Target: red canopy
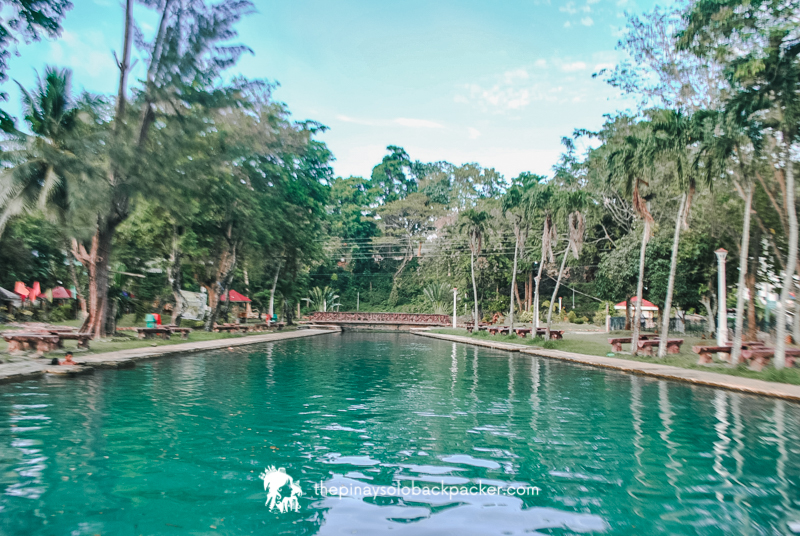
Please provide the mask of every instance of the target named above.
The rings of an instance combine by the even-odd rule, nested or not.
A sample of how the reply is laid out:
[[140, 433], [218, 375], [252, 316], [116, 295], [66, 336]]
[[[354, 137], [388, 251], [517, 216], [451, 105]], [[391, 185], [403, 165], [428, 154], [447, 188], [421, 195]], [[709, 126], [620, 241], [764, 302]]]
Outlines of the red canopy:
[[62, 286], [52, 288], [52, 299], [71, 299], [72, 297], [71, 292]]
[[226, 302], [228, 299], [228, 294], [230, 297], [230, 302], [251, 302], [251, 299], [243, 295], [232, 289], [222, 295], [221, 300]]
[[[642, 299], [642, 307], [650, 307], [656, 309], [658, 308], [651, 302], [645, 299]], [[624, 309], [626, 306], [626, 301], [618, 302], [615, 307]], [[631, 300], [631, 306], [634, 307], [638, 298], [634, 297]]]

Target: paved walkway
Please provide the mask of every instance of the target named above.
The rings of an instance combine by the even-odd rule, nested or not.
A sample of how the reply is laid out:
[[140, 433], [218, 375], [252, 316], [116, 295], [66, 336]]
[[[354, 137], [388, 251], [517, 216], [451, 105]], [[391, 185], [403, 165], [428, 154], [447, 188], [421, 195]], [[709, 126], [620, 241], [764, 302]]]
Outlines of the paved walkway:
[[482, 340], [464, 336], [432, 333], [414, 330], [415, 334], [433, 338], [515, 352], [519, 352], [591, 366], [650, 376], [759, 395], [775, 397], [800, 402], [800, 386], [766, 381], [723, 374], [702, 370], [688, 369], [660, 364], [656, 362], [640, 362], [608, 357], [594, 356], [554, 350], [539, 349], [526, 345]]
[[134, 368], [137, 361], [162, 357], [166, 357], [230, 347], [235, 347], [333, 333], [332, 329], [306, 329], [295, 331], [280, 332], [244, 337], [194, 342], [157, 347], [147, 347], [95, 354], [75, 355], [74, 359], [80, 367], [66, 367], [60, 368], [51, 366], [49, 359], [37, 359], [4, 364], [0, 364], [0, 383], [4, 383], [34, 378], [42, 375], [50, 369], [54, 371], [76, 373], [84, 372], [92, 368]]

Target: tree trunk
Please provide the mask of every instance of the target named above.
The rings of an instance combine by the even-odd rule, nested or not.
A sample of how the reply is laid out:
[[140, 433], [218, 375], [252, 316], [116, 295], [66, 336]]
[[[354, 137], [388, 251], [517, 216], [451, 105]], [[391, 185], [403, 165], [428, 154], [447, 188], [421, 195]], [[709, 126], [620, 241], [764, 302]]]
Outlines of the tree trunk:
[[269, 317], [268, 322], [271, 322], [273, 317], [274, 311], [274, 297], [281, 267], [281, 262], [279, 261], [278, 267], [277, 267], [271, 290], [269, 306]]
[[625, 325], [624, 330], [632, 330], [631, 321], [631, 317], [630, 308], [632, 297], [626, 295], [625, 310]]
[[649, 223], [645, 220], [642, 239], [640, 250], [640, 259], [635, 309], [634, 315], [632, 321], [633, 327], [631, 352], [634, 356], [638, 354], [638, 346], [640, 327], [640, 323], [643, 294], [643, 288], [645, 265], [645, 260], [646, 248], [649, 238]]
[[529, 311], [531, 310], [533, 299], [533, 272], [531, 269], [528, 274], [528, 281], [526, 287], [526, 310]]
[[80, 308], [82, 316], [81, 320], [85, 320], [88, 316], [87, 304], [84, 292], [79, 283], [79, 281], [75, 267], [75, 262], [76, 260], [72, 251], [68, 248], [69, 258], [69, 269], [72, 282], [75, 289], [76, 295]]
[[80, 331], [91, 333], [96, 340], [107, 335], [107, 323], [108, 291], [110, 270], [109, 265], [110, 261], [111, 245], [116, 224], [107, 221], [105, 226], [99, 226], [92, 238], [90, 249], [88, 252], [82, 244], [78, 244], [74, 238], [72, 242], [73, 256], [87, 268], [88, 274], [89, 299], [88, 304], [89, 313], [85, 319]]
[[474, 263], [475, 253], [471, 250], [471, 276], [473, 289], [474, 299], [474, 310], [473, 317], [474, 323], [474, 329], [477, 334], [478, 330], [478, 302], [476, 282], [475, 275]]
[[208, 332], [212, 331], [220, 311], [222, 303], [222, 298], [228, 290], [233, 278], [236, 261], [237, 249], [235, 244], [231, 246], [231, 250], [227, 257], [221, 260], [217, 278], [214, 284], [213, 290], [216, 295], [216, 299], [210, 314], [206, 320], [204, 330]]
[[678, 250], [680, 234], [684, 209], [687, 197], [687, 193], [683, 193], [681, 199], [675, 225], [669, 277], [666, 298], [662, 316], [662, 322], [658, 352], [658, 357], [662, 358], [666, 356], [667, 350], [667, 343], [669, 332], [669, 320], [672, 302], [677, 264]]
[[748, 328], [746, 336], [747, 340], [753, 341], [757, 340], [757, 334], [758, 330], [755, 305], [756, 295], [756, 279], [753, 266], [750, 267], [746, 276], [746, 285], [748, 290], [749, 298], [747, 306], [747, 318]]
[[739, 261], [739, 270], [737, 288], [737, 296], [735, 326], [733, 345], [731, 353], [731, 363], [734, 367], [739, 364], [742, 349], [745, 293], [748, 264], [750, 231], [751, 212], [753, 189], [751, 184], [747, 184], [745, 192], [745, 201], [743, 231], [741, 242]]
[[798, 224], [795, 203], [795, 191], [793, 165], [791, 158], [791, 144], [786, 136], [786, 199], [785, 206], [788, 212], [789, 226], [789, 234], [788, 241], [789, 245], [780, 303], [782, 311], [777, 315], [778, 321], [776, 336], [776, 344], [774, 358], [774, 367], [779, 370], [785, 368], [786, 326], [790, 294], [794, 285], [793, 277], [797, 262], [798, 246]]
[[534, 279], [534, 295], [532, 309], [533, 307], [534, 328], [538, 328], [540, 320], [539, 315], [540, 284], [546, 257], [545, 252], [543, 247], [541, 260], [539, 266], [537, 275]]
[[564, 256], [559, 271], [557, 279], [548, 310], [547, 321], [545, 336], [545, 340], [550, 340], [550, 335], [552, 319], [552, 313], [560, 284], [565, 267], [566, 261], [569, 254], [569, 248], [564, 252]]
[[510, 299], [509, 323], [510, 329], [509, 334], [513, 333], [515, 301], [515, 291], [517, 300], [519, 302], [519, 297], [516, 282], [519, 241], [519, 229], [515, 228], [515, 247], [513, 263]]
[[174, 305], [171, 317], [171, 325], [179, 326], [184, 306], [184, 300], [180, 291], [182, 282], [181, 279], [181, 258], [182, 256], [179, 245], [179, 237], [177, 229], [173, 229], [172, 250], [169, 279], [174, 301]]

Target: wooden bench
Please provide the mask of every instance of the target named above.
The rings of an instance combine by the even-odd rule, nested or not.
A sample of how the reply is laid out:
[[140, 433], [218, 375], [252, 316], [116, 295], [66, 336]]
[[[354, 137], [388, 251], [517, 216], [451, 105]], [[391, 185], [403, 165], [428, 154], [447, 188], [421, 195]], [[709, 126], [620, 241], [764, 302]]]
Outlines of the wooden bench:
[[78, 340], [77, 348], [89, 349], [89, 342], [93, 337], [93, 335], [89, 333], [71, 332], [59, 332], [55, 333], [59, 338], [58, 345], [59, 348], [63, 348], [63, 340]]
[[525, 338], [527, 334], [531, 334], [532, 330], [531, 328], [514, 328], [514, 332], [518, 337]]
[[[632, 337], [614, 337], [608, 339], [609, 344], [611, 344], [612, 350], [614, 352], [622, 352], [622, 344], [632, 344]], [[654, 336], [648, 335], [640, 335], [638, 340], [649, 340]]]
[[57, 349], [59, 345], [59, 336], [48, 333], [40, 332], [19, 332], [15, 333], [7, 332], [2, 334], [3, 339], [8, 343], [8, 349], [9, 353], [35, 349], [40, 356], [46, 353]]
[[[660, 345], [660, 339], [656, 338], [644, 340], [638, 340], [638, 347], [644, 355], [648, 356], [652, 355], [652, 348]], [[667, 354], [677, 354], [680, 352], [680, 348], [684, 341], [684, 339], [667, 339]]]
[[488, 326], [487, 328], [488, 332], [492, 335], [503, 334], [508, 334], [509, 330], [509, 326]]
[[136, 328], [138, 338], [143, 339], [161, 338], [167, 340], [169, 339], [172, 333], [171, 329], [166, 327], [159, 327], [155, 328]]

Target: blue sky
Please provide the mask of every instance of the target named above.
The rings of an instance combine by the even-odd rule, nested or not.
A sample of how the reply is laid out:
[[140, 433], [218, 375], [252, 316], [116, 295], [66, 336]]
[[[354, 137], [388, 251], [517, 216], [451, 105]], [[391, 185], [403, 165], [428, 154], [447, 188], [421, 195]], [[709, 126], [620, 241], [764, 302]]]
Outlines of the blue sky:
[[[254, 50], [232, 70], [253, 78], [266, 78], [280, 83], [274, 97], [288, 104], [295, 119], [315, 119], [331, 128], [322, 137], [336, 155], [335, 174], [368, 176], [389, 145], [403, 146], [412, 158], [424, 161], [476, 162], [512, 177], [523, 171], [549, 174], [561, 151], [560, 138], [578, 128], [598, 128], [605, 114], [633, 106], [591, 73], [615, 64], [620, 54], [614, 47], [625, 24], [624, 11], [639, 13], [653, 8], [653, 0], [593, 0], [511, 1], [441, 0], [390, 2], [375, 0], [255, 0], [257, 12], [239, 24], [240, 41]], [[74, 8], [66, 15], [62, 39], [20, 46], [21, 56], [11, 59], [9, 77], [31, 86], [35, 71], [48, 63], [73, 68], [75, 88], [108, 94], [116, 93], [117, 73], [111, 51], [120, 50], [123, 10], [119, 0], [73, 0]], [[156, 18], [137, 7], [137, 19], [145, 32], [151, 32]], [[19, 110], [19, 92], [11, 80], [4, 85], [12, 98], [8, 108], [15, 113]]]

